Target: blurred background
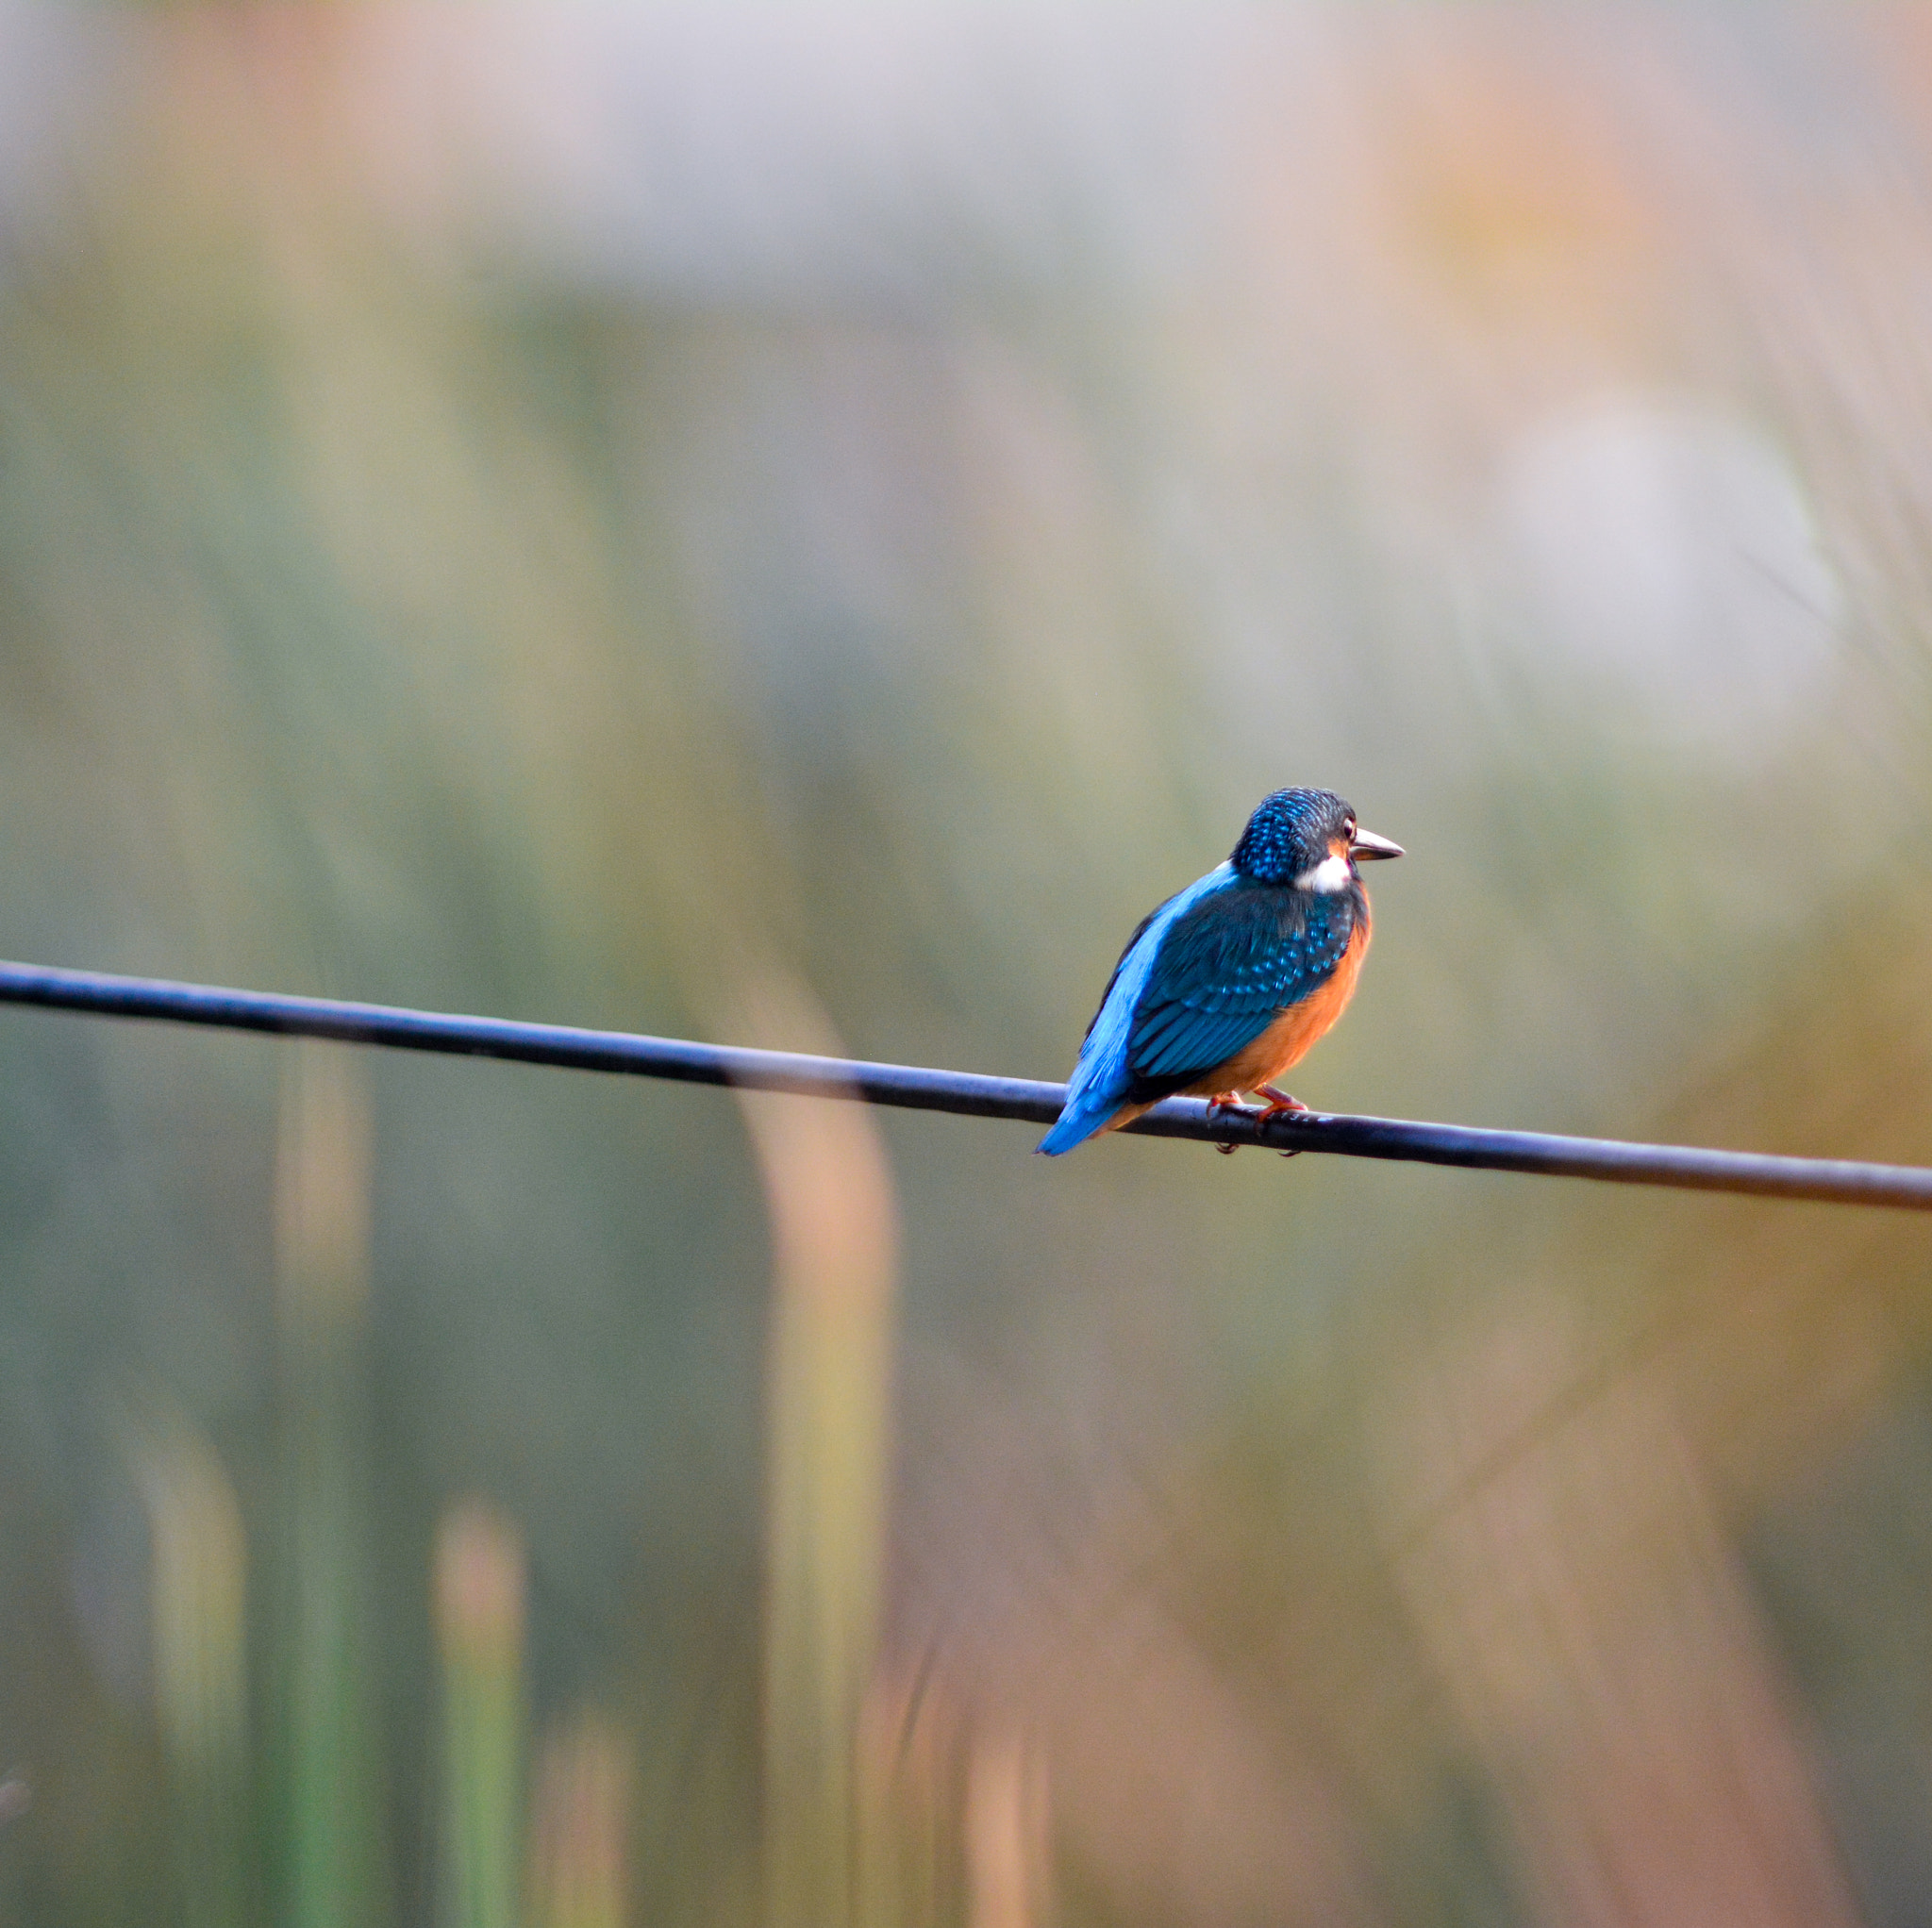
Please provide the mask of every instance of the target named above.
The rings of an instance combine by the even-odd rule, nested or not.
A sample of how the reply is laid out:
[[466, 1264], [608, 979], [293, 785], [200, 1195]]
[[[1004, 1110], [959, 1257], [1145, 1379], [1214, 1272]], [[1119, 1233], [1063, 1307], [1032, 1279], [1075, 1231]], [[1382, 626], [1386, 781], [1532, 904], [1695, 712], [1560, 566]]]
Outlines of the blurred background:
[[[0, 4], [0, 956], [1058, 1078], [1135, 920], [1223, 856], [1267, 789], [1325, 784], [1411, 855], [1374, 874], [1379, 939], [1352, 1015], [1295, 1082], [1330, 1109], [1932, 1161], [1932, 17], [1920, 8], [1320, 6], [81, 8]], [[1024, 1127], [13, 1012], [0, 1035], [0, 1920], [57, 1924], [1902, 1924], [1932, 1917], [1932, 1234], [1907, 1216], [1110, 1140], [1049, 1165]]]

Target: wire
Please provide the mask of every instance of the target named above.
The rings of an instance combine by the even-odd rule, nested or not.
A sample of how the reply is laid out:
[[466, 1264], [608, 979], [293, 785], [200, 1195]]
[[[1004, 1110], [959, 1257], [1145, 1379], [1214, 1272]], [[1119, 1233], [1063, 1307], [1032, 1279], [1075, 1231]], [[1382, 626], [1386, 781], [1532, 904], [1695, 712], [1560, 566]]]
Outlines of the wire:
[[[1044, 1124], [1058, 1117], [1065, 1088], [1052, 1083], [715, 1045], [675, 1039], [0, 962], [0, 1001], [111, 1017], [152, 1020], [780, 1092]], [[1210, 1109], [1202, 1099], [1170, 1099], [1126, 1128], [1133, 1133], [1241, 1146], [1715, 1191], [1932, 1210], [1932, 1169], [1619, 1141], [1348, 1115]]]

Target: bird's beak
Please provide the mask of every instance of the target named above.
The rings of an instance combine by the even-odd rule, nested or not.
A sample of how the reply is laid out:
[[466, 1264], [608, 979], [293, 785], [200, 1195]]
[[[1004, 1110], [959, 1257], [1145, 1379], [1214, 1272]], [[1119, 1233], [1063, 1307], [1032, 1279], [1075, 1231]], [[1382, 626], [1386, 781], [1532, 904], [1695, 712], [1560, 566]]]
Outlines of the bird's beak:
[[1364, 829], [1357, 828], [1350, 845], [1349, 856], [1357, 861], [1389, 859], [1402, 856], [1405, 853], [1401, 846]]

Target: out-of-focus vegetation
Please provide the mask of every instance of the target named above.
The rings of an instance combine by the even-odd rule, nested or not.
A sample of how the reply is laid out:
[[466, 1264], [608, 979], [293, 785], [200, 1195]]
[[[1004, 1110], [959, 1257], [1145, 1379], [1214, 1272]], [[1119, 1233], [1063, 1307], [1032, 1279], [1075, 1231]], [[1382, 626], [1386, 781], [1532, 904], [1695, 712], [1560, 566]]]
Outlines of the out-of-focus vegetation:
[[[1328, 783], [1412, 855], [1375, 874], [1379, 939], [1354, 1012], [1297, 1081], [1335, 1108], [1932, 1160], [1932, 851], [1926, 757], [1932, 557], [1932, 39], [1916, 10], [1424, 9], [75, 9], [0, 8], [0, 954], [55, 962], [1056, 1076], [1137, 916], [1220, 857], [1267, 789]], [[1049, 1167], [1019, 1129], [455, 1063], [12, 1015], [0, 1038], [0, 1770], [32, 1790], [0, 1825], [0, 1920], [53, 1923], [1037, 1923], [1915, 1922], [1932, 1887], [1932, 1276], [1917, 1220], [1109, 1140]]]

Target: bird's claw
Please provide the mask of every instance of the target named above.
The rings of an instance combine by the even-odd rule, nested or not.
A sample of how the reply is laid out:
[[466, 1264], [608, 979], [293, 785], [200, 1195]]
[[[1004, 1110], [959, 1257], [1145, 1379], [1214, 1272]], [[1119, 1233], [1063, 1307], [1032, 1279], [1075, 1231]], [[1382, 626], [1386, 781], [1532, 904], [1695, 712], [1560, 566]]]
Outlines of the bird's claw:
[[[1231, 1093], [1213, 1097], [1208, 1101], [1207, 1110], [1210, 1122], [1218, 1113], [1230, 1112], [1253, 1122], [1257, 1131], [1278, 1117], [1310, 1113], [1310, 1107], [1295, 1097], [1271, 1085], [1263, 1085], [1255, 1093], [1268, 1101], [1257, 1111], [1241, 1104], [1238, 1094]], [[1229, 1156], [1241, 1147], [1235, 1142], [1216, 1141], [1215, 1150]], [[1299, 1155], [1301, 1148], [1280, 1150], [1279, 1155], [1285, 1157]]]
[[[1257, 1120], [1257, 1126], [1264, 1126], [1273, 1120], [1285, 1116], [1308, 1113], [1310, 1108], [1301, 1101], [1271, 1085], [1265, 1085], [1257, 1089], [1257, 1093], [1268, 1101]], [[1278, 1155], [1291, 1157], [1300, 1155], [1300, 1148], [1281, 1149]]]
[[[1210, 1122], [1219, 1113], [1227, 1112], [1247, 1116], [1247, 1108], [1241, 1105], [1237, 1094], [1229, 1093], [1212, 1097], [1208, 1101], [1207, 1113]], [[1224, 1155], [1231, 1155], [1240, 1148], [1237, 1142], [1216, 1140], [1214, 1149]]]

